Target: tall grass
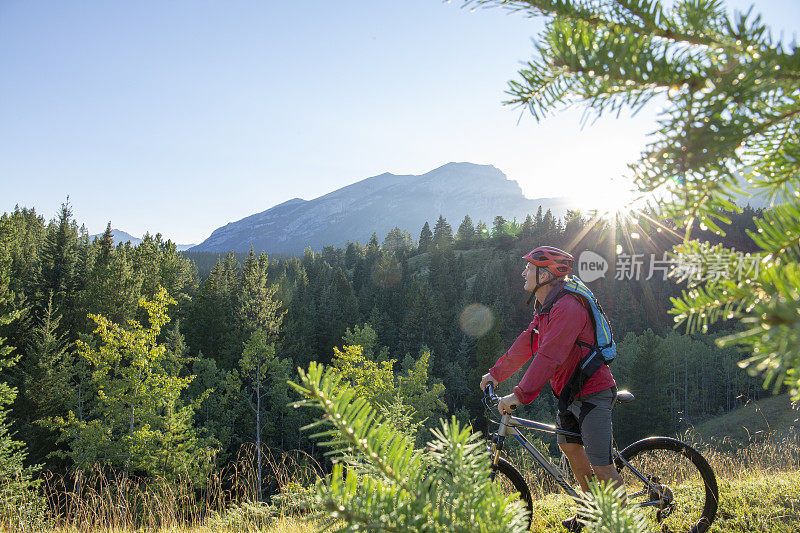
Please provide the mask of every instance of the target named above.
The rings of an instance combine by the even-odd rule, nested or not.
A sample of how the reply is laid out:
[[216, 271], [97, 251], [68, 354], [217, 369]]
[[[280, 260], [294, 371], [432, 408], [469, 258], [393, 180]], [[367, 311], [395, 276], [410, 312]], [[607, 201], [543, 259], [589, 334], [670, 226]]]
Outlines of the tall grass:
[[[37, 487], [23, 492], [17, 483], [0, 488], [0, 530], [12, 532], [33, 531], [160, 531], [271, 531], [275, 528], [290, 531], [309, 529], [301, 518], [310, 502], [309, 489], [324, 471], [312, 457], [297, 451], [274, 456], [265, 450], [262, 492], [272, 495], [268, 502], [258, 502], [255, 448], [243, 447], [236, 460], [224, 469], [209, 468], [209, 474], [199, 481], [187, 477], [146, 479], [105, 468], [97, 468], [67, 476], [46, 473], [40, 476]], [[749, 483], [760, 473], [800, 472], [800, 438], [795, 431], [787, 436], [757, 435], [746, 445], [737, 447], [729, 443], [702, 440], [696, 433], [690, 432], [679, 437], [704, 455], [725, 487], [740, 480]], [[509, 458], [525, 476], [535, 499], [563, 492], [533, 461], [532, 457], [518, 446], [510, 445], [505, 449]], [[564, 505], [570, 505], [563, 497], [543, 500], [539, 525], [544, 526], [543, 520], [557, 522], [565, 517]], [[548, 500], [561, 502], [550, 512], [545, 512]], [[546, 453], [550, 448], [538, 441], [536, 445]], [[292, 525], [278, 518], [288, 517]]]
[[36, 502], [39, 514], [20, 521], [20, 493], [4, 490], [0, 502], [0, 528], [4, 531], [39, 531], [43, 530], [92, 531], [175, 530], [207, 526], [223, 530], [229, 525], [238, 530], [265, 529], [277, 515], [298, 511], [304, 502], [297, 500], [298, 487], [311, 486], [323, 470], [313, 458], [303, 452], [291, 452], [278, 455], [263, 451], [263, 493], [283, 496], [274, 500], [279, 504], [258, 501], [258, 493], [255, 450], [254, 446], [243, 446], [236, 460], [223, 469], [208, 468], [208, 474], [200, 480], [179, 475], [169, 480], [165, 478], [141, 478], [116, 470], [100, 467], [66, 476], [44, 473], [34, 491], [28, 491], [27, 498]]
[[[797, 432], [781, 435], [772, 433], [755, 435], [745, 445], [738, 445], [734, 442], [705, 441], [696, 433], [690, 430], [677, 437], [699, 451], [707, 460], [718, 478], [724, 478], [733, 480], [759, 472], [788, 472], [800, 470], [800, 436]], [[540, 498], [548, 494], [561, 492], [560, 487], [533, 459], [525, 450], [512, 444], [506, 446], [505, 452], [511, 462], [515, 464], [528, 482], [533, 498]], [[558, 465], [560, 458], [550, 452], [550, 447], [537, 439], [534, 444]]]

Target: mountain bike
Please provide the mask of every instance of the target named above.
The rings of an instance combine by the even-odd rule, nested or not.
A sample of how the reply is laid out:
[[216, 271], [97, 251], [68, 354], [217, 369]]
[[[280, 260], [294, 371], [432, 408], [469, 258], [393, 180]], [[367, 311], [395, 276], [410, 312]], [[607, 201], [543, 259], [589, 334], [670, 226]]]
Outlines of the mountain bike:
[[[661, 531], [688, 531], [692, 533], [703, 533], [709, 528], [716, 515], [718, 504], [718, 488], [715, 474], [705, 458], [691, 446], [677, 439], [666, 437], [650, 437], [633, 443], [621, 451], [612, 448], [614, 463], [624, 482], [627, 493], [627, 505], [634, 505], [647, 510], [646, 516], [657, 523]], [[527, 510], [529, 527], [532, 520], [533, 504], [531, 492], [523, 476], [513, 464], [501, 456], [507, 436], [514, 437], [542, 468], [574, 500], [582, 498], [571, 484], [563, 455], [560, 467], [555, 464], [526, 439], [520, 430], [525, 429], [558, 435], [581, 437], [577, 434], [562, 430], [555, 426], [506, 414], [497, 421], [492, 418], [499, 400], [490, 383], [484, 392], [483, 401], [488, 421], [499, 425], [498, 432], [490, 434], [488, 445], [491, 459], [491, 479], [509, 494], [518, 494]], [[620, 391], [614, 401], [614, 406], [633, 401], [635, 396], [627, 391]]]

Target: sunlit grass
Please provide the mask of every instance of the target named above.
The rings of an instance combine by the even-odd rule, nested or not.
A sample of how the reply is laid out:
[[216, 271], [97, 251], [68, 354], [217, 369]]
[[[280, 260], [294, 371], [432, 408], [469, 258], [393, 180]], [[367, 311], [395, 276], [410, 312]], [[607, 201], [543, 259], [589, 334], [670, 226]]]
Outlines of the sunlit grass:
[[[51, 531], [55, 533], [91, 532], [126, 533], [135, 531], [191, 533], [247, 531], [265, 533], [305, 533], [322, 529], [324, 525], [310, 509], [302, 487], [311, 485], [314, 476], [306, 469], [288, 461], [269, 472], [284, 495], [283, 499], [260, 504], [253, 503], [250, 467], [253, 458], [246, 458], [219, 487], [224, 489], [215, 496], [216, 505], [202, 508], [198, 496], [176, 485], [104, 485], [99, 478], [83, 478], [84, 486], [75, 488], [60, 502], [72, 502], [66, 506], [55, 506], [53, 498], [38, 519], [17, 520], [24, 509], [17, 500], [1, 502], [0, 531]], [[720, 507], [711, 531], [724, 532], [788, 533], [800, 530], [800, 440], [796, 434], [775, 438], [762, 438], [735, 449], [719, 449], [689, 434], [681, 437], [702, 452], [716, 472], [720, 493]], [[524, 455], [518, 454], [511, 447], [509, 457], [525, 475], [534, 496], [533, 532], [562, 532], [560, 522], [574, 513], [573, 502]], [[689, 510], [679, 507], [670, 519], [670, 531], [682, 531], [688, 524]], [[700, 495], [699, 480], [685, 483], [676, 478], [675, 485], [683, 495]], [[646, 512], [653, 530], [659, 530], [652, 512]]]

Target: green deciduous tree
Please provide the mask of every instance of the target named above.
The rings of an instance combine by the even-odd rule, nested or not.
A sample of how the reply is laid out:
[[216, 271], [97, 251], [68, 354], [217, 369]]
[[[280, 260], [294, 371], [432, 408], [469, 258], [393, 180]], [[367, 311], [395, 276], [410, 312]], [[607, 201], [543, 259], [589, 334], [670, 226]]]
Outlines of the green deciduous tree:
[[287, 392], [287, 381], [289, 377], [290, 360], [276, 357], [275, 350], [274, 335], [261, 329], [256, 329], [245, 344], [239, 364], [239, 376], [242, 386], [242, 392], [254, 419], [253, 427], [256, 446], [257, 466], [257, 494], [261, 500], [262, 488], [262, 430], [266, 430], [266, 435], [273, 438], [289, 429], [283, 427], [284, 412], [287, 408], [289, 398]]
[[100, 339], [97, 347], [78, 341], [79, 354], [92, 365], [92, 380], [98, 395], [86, 420], [79, 420], [71, 410], [66, 417], [52, 419], [51, 426], [61, 429], [61, 438], [69, 444], [69, 456], [77, 468], [82, 469], [99, 464], [120, 468], [125, 471], [170, 477], [185, 474], [197, 477], [212, 451], [192, 426], [195, 411], [205, 395], [190, 403], [181, 401], [181, 393], [195, 376], [180, 376], [174, 361], [185, 362], [184, 355], [171, 352], [157, 340], [163, 328], [168, 322], [167, 307], [175, 302], [162, 287], [153, 300], [141, 299], [139, 303], [147, 314], [149, 323], [145, 326], [132, 319], [125, 328], [99, 315], [90, 316], [97, 326], [95, 332]]
[[357, 393], [375, 407], [386, 405], [394, 398], [396, 391], [393, 369], [396, 360], [375, 361], [366, 357], [361, 346], [357, 345], [345, 345], [340, 349], [335, 346], [332, 365]]
[[389, 349], [385, 346], [378, 346], [378, 334], [369, 323], [365, 323], [362, 328], [356, 324], [353, 329], [347, 328], [342, 338], [342, 342], [344, 346], [360, 346], [364, 357], [370, 360], [380, 361], [387, 360]]
[[431, 362], [431, 351], [423, 348], [418, 358], [410, 361], [405, 372], [397, 376], [397, 388], [406, 405], [410, 406], [413, 410], [412, 423], [422, 423], [429, 420], [429, 426], [436, 426], [436, 416], [445, 413], [447, 409], [442, 397], [445, 391], [445, 387], [441, 382], [431, 380], [429, 374]]

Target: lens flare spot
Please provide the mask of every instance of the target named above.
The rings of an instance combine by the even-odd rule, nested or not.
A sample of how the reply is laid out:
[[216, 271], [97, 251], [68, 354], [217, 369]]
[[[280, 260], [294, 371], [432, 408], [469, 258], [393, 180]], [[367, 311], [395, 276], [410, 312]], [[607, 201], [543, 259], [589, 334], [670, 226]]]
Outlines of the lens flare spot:
[[483, 304], [476, 303], [468, 306], [462, 311], [459, 320], [459, 324], [462, 331], [467, 335], [471, 337], [479, 337], [485, 335], [492, 327], [494, 322], [494, 318], [491, 310]]

